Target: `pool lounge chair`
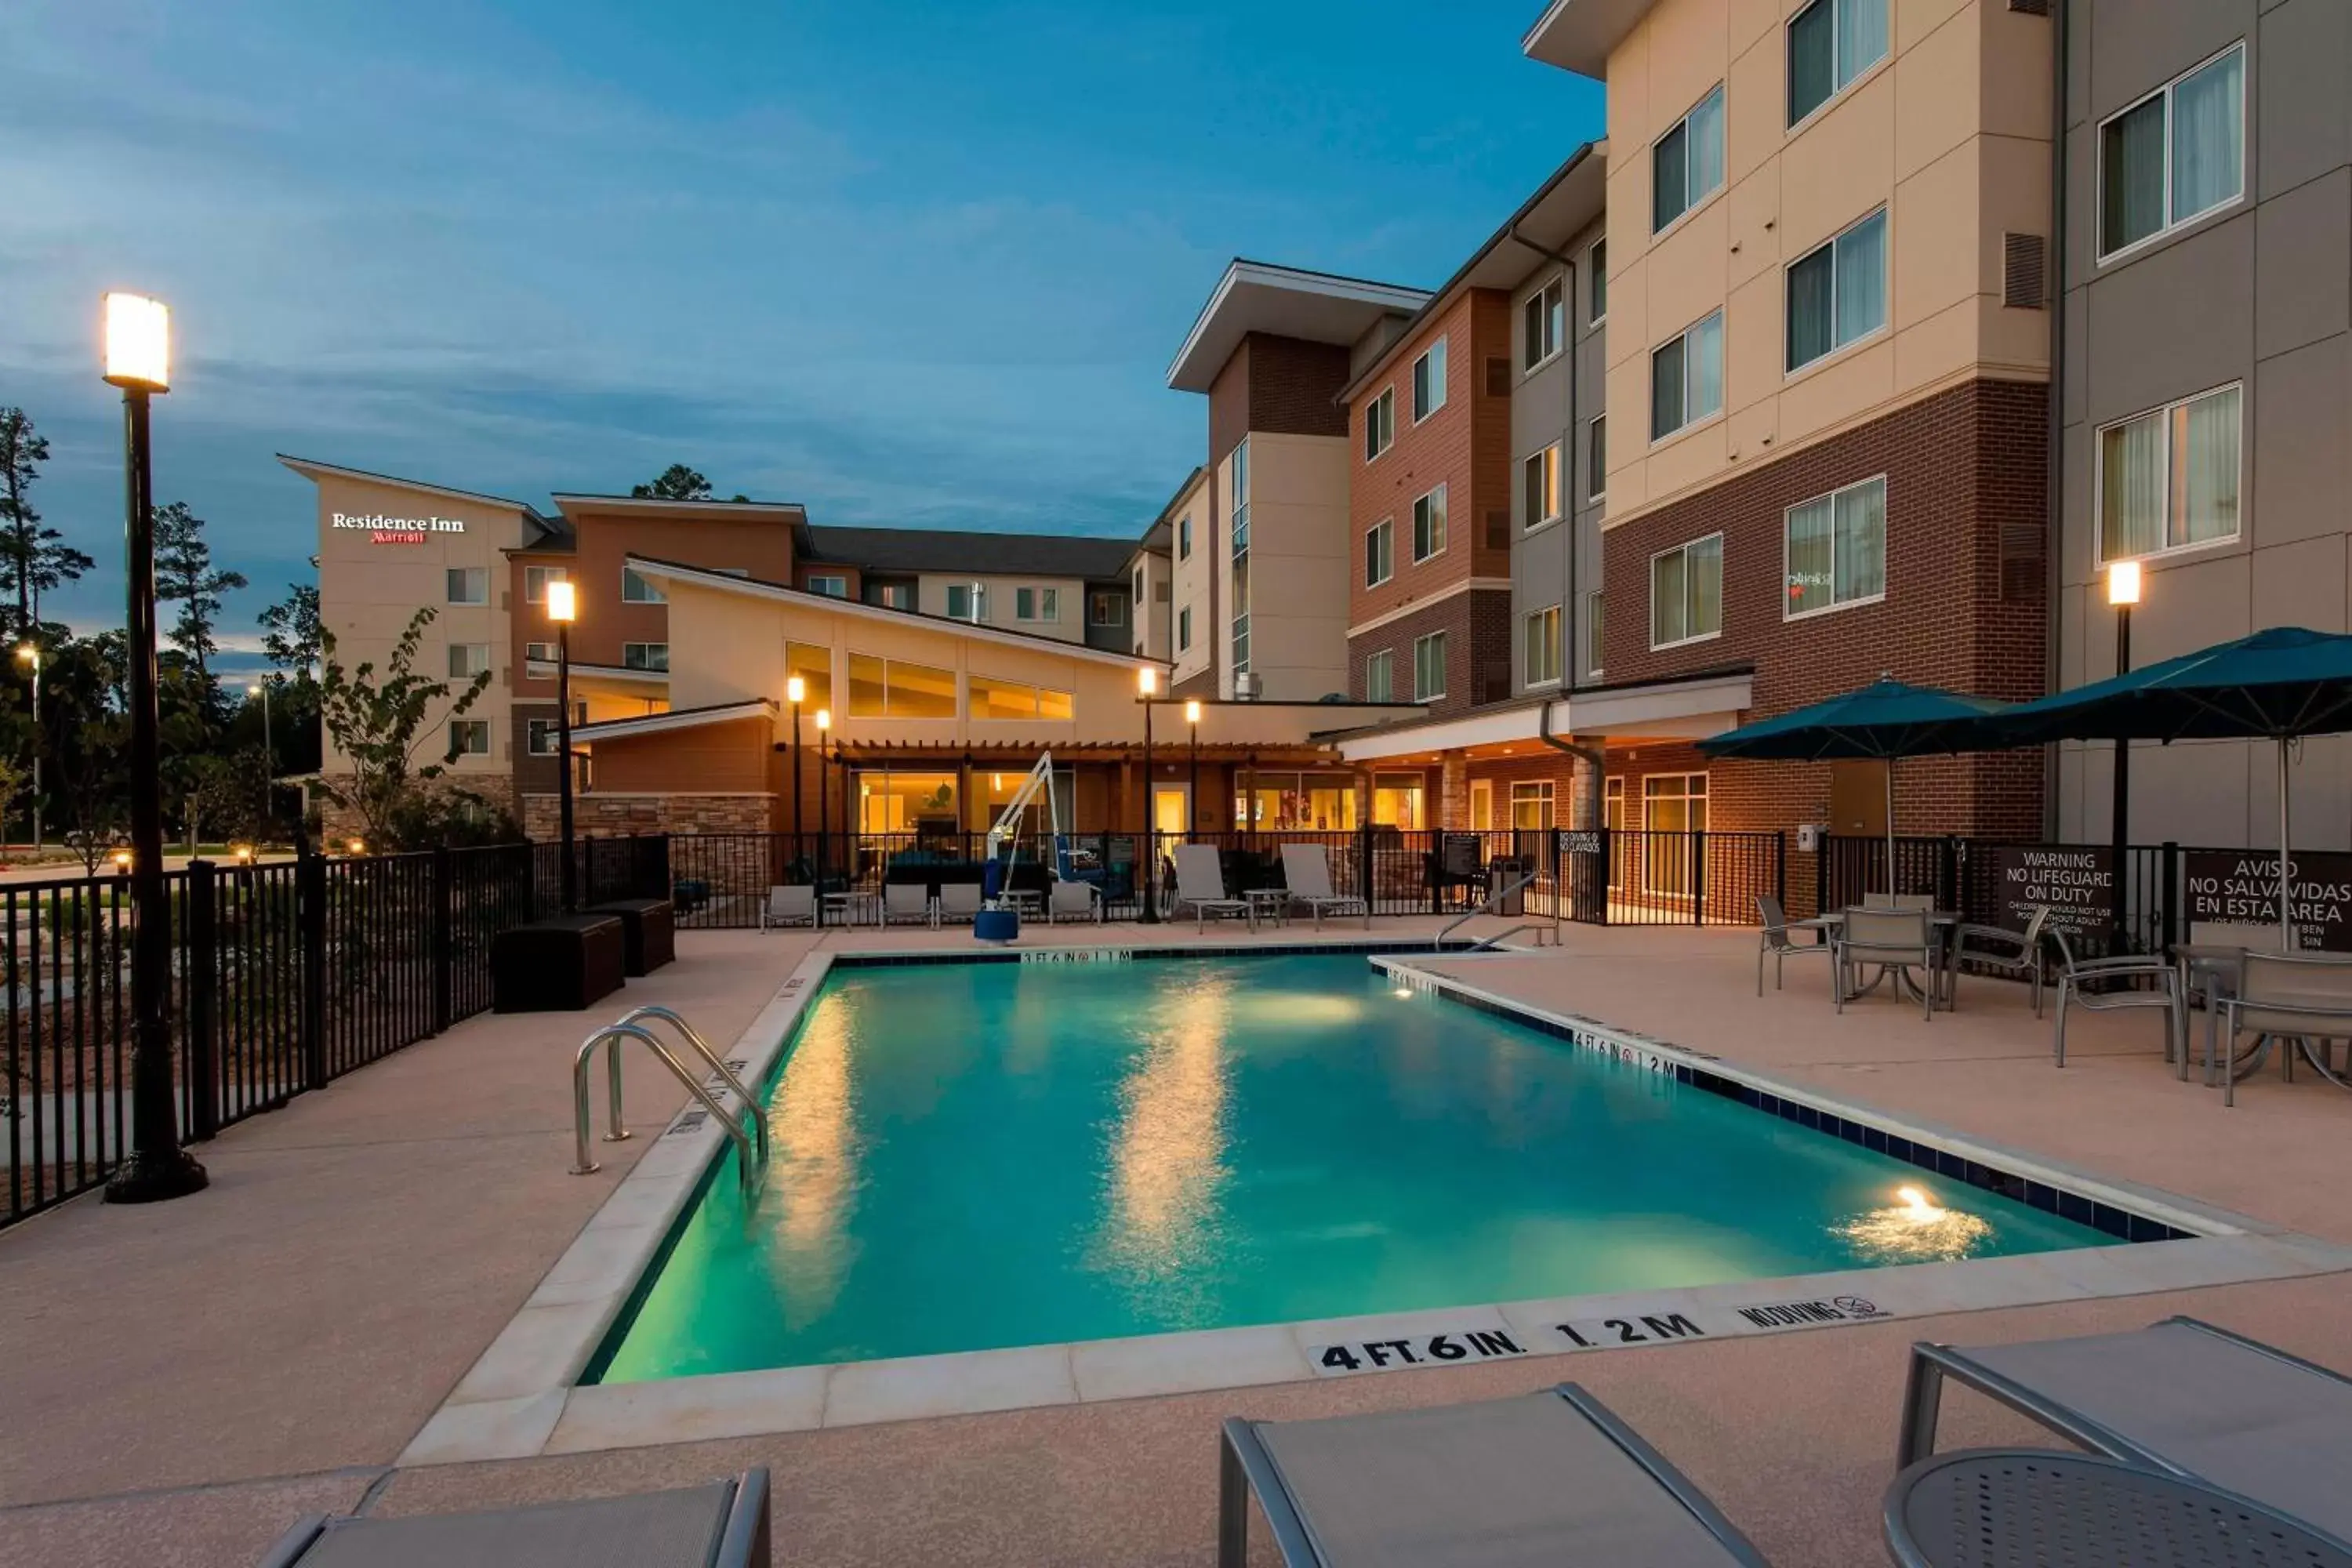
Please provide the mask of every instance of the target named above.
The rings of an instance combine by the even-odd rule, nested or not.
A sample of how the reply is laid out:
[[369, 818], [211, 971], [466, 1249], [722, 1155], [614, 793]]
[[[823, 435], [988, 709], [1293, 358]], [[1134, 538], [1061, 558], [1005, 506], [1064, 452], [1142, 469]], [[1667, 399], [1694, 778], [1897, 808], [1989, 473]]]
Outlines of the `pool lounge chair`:
[[1948, 1380], [1977, 1390], [2094, 1452], [2242, 1494], [2344, 1540], [2352, 1541], [2352, 1489], [2345, 1486], [2345, 1456], [2352, 1451], [2352, 1379], [2192, 1317], [2173, 1317], [2134, 1331], [1972, 1348], [1921, 1342], [1914, 1345], [1898, 1444], [1898, 1470], [1934, 1452], [1942, 1384]]
[[763, 931], [772, 928], [791, 925], [815, 925], [817, 914], [816, 889], [813, 886], [778, 885], [770, 887], [767, 900], [761, 911], [760, 929]]
[[1056, 879], [1051, 885], [1048, 895], [1047, 912], [1049, 923], [1057, 923], [1065, 917], [1099, 921], [1104, 918], [1099, 890], [1093, 883], [1074, 879]]
[[936, 923], [929, 890], [926, 885], [919, 882], [886, 882], [883, 888], [883, 905], [884, 923]]
[[693, 1565], [697, 1568], [765, 1568], [772, 1554], [768, 1470], [757, 1467], [734, 1479], [697, 1487], [471, 1513], [350, 1518], [314, 1516], [300, 1521], [262, 1558], [260, 1568], [569, 1568], [590, 1563]]
[[1241, 1568], [1246, 1560], [1250, 1496], [1255, 1494], [1286, 1568], [1508, 1568], [1520, 1564], [1605, 1564], [1643, 1568], [1765, 1568], [1765, 1559], [1691, 1482], [1592, 1395], [1572, 1383], [1553, 1391], [1501, 1399], [1319, 1420], [1265, 1424], [1234, 1417], [1223, 1424], [1218, 1568]]
[[1318, 844], [1282, 845], [1281, 858], [1286, 885], [1292, 901], [1307, 904], [1318, 930], [1327, 910], [1336, 915], [1360, 915], [1368, 931], [1370, 916], [1369, 903], [1360, 897], [1337, 894], [1333, 887], [1327, 847]]
[[939, 921], [971, 924], [982, 908], [982, 888], [978, 883], [960, 882], [941, 882], [937, 914]]
[[1177, 891], [1171, 912], [1178, 914], [1189, 904], [1196, 913], [1196, 931], [1204, 931], [1207, 917], [1238, 915], [1255, 924], [1248, 901], [1226, 896], [1219, 852], [1213, 846], [1181, 846], [1175, 851]]

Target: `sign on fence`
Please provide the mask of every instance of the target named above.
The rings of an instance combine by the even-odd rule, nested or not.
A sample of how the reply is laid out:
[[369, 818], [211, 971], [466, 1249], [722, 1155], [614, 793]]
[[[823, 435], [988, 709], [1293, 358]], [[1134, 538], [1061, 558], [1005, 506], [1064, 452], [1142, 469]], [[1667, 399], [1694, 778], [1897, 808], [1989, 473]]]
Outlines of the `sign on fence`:
[[[2191, 921], [2221, 921], [2276, 926], [2280, 858], [2273, 852], [2191, 849], [2184, 854], [2187, 888], [2187, 919]], [[2307, 950], [2352, 952], [2352, 854], [2315, 852], [2296, 855], [2292, 861], [2292, 901], [2300, 948]]]
[[1998, 903], [2004, 923], [2015, 930], [2028, 923], [2033, 905], [2049, 907], [2051, 925], [2068, 933], [2105, 931], [2115, 925], [2116, 906], [2114, 853], [2110, 847], [2047, 847], [2004, 846], [1998, 852]]
[[1597, 830], [1586, 829], [1582, 830], [1557, 830], [1557, 851], [1560, 856], [1583, 855], [1598, 855], [1601, 851], [1601, 833]]

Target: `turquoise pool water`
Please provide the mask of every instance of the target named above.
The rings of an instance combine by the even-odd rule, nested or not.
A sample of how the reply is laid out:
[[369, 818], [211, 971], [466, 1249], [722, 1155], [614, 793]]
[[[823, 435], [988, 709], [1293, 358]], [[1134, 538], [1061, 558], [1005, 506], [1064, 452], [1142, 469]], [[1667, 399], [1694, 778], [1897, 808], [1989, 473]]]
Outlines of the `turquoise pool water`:
[[762, 1195], [747, 1205], [730, 1171], [714, 1179], [609, 1356], [609, 1382], [1762, 1278], [1866, 1265], [2105, 1245], [2107, 1236], [1471, 1008], [1421, 992], [1401, 997], [1360, 953], [1071, 964], [955, 964], [837, 970], [806, 1016], [769, 1098], [773, 1158]]

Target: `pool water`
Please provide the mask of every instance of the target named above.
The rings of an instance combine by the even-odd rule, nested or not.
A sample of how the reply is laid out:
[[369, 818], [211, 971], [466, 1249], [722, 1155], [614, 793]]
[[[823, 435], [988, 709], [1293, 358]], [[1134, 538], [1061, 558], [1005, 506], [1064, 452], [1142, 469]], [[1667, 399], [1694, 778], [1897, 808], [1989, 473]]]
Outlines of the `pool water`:
[[1402, 994], [1359, 953], [1058, 964], [978, 963], [837, 969], [804, 1017], [768, 1099], [773, 1155], [762, 1193], [747, 1204], [730, 1169], [712, 1179], [600, 1371], [611, 1382], [1726, 1281], [1872, 1265], [2107, 1245], [2106, 1235], [1969, 1186], [1423, 991]]

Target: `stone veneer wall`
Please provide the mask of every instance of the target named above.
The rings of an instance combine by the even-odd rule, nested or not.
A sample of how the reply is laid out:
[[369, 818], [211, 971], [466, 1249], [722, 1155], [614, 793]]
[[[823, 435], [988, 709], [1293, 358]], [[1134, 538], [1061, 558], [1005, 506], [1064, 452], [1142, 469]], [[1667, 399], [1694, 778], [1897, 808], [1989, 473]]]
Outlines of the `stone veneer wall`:
[[[574, 796], [574, 833], [599, 836], [665, 833], [679, 834], [767, 832], [772, 827], [777, 797], [772, 794], [628, 794], [586, 792]], [[530, 794], [523, 796], [523, 821], [527, 836], [535, 840], [551, 840], [559, 835], [560, 802], [554, 794]]]

